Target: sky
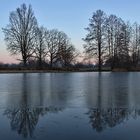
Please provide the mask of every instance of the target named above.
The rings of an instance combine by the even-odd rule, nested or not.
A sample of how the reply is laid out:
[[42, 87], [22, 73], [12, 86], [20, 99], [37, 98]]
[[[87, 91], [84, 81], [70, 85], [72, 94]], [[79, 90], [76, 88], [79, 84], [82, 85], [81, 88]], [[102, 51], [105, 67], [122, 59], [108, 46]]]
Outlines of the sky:
[[15, 57], [10, 55], [10, 54], [6, 49], [6, 44], [4, 40], [4, 35], [1, 28], [6, 27], [6, 26], [9, 22], [9, 15], [11, 11], [15, 11], [17, 7], [21, 7], [19, 6], [24, 3], [28, 5], [29, 4], [31, 4], [35, 15], [37, 19], [40, 26], [44, 25], [43, 26], [49, 29], [54, 29], [54, 28], [65, 32], [69, 37], [76, 48], [82, 52], [83, 50], [83, 46], [84, 42], [82, 40], [85, 36], [87, 32], [86, 32], [84, 28], [88, 27], [89, 22], [89, 18], [91, 18], [93, 13], [94, 12], [99, 9], [103, 10], [107, 15], [114, 14], [126, 21], [128, 20], [131, 22], [135, 22], [136, 20], [139, 24], [140, 22], [140, 0], [0, 0], [0, 62], [7, 63], [14, 63], [18, 62], [15, 60], [19, 57], [17, 56]]

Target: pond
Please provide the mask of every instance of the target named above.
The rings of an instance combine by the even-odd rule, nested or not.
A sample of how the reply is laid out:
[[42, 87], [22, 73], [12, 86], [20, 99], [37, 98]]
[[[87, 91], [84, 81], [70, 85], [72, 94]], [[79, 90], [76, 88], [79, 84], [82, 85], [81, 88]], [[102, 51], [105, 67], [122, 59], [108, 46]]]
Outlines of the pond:
[[0, 140], [21, 140], [25, 139], [32, 140], [70, 140], [119, 140], [139, 140], [140, 134], [139, 129], [140, 131], [140, 73], [138, 72], [131, 73], [119, 72], [120, 73], [104, 72], [100, 73], [96, 72], [86, 73], [32, 73], [10, 74], [0, 74]]

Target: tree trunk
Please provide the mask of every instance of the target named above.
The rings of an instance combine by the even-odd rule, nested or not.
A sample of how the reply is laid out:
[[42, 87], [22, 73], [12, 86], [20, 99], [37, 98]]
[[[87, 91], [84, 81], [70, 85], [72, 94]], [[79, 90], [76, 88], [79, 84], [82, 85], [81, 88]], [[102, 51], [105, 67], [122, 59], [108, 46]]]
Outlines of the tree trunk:
[[39, 62], [39, 68], [42, 68], [42, 61], [40, 57]]
[[52, 69], [53, 65], [53, 58], [51, 53], [50, 62], [50, 66]]
[[40, 50], [39, 59], [39, 68], [42, 68], [42, 59], [41, 52]]
[[102, 66], [101, 57], [101, 43], [98, 44], [98, 49], [99, 53], [98, 56], [99, 54], [98, 59], [98, 71], [101, 71], [101, 64]]
[[25, 68], [27, 65], [27, 59], [24, 55], [23, 59], [23, 63]]

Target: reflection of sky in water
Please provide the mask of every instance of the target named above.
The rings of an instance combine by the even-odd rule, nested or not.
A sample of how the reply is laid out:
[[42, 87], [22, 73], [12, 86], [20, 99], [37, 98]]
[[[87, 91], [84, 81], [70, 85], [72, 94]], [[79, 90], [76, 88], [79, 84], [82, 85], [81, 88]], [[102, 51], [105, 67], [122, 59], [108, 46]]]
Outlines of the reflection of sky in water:
[[140, 122], [139, 118], [140, 112], [140, 85], [139, 87], [140, 79], [140, 73], [111, 73], [107, 72], [105, 73], [68, 73], [24, 74], [4, 74], [0, 75], [0, 124], [1, 122], [0, 131], [0, 137], [4, 139], [24, 139], [26, 136], [29, 140], [30, 137], [38, 139], [64, 139], [92, 139], [94, 138], [99, 140], [104, 138], [109, 139], [131, 139], [135, 136], [139, 136]]

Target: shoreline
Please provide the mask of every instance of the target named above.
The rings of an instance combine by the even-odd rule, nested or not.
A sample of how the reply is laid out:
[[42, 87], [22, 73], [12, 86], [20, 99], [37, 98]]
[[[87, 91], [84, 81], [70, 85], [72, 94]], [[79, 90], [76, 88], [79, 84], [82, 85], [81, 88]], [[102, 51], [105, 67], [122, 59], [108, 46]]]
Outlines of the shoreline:
[[77, 73], [80, 72], [78, 73], [85, 72], [114, 72], [112, 73], [121, 72], [127, 72], [125, 73], [130, 72], [140, 72], [140, 70], [130, 70], [126, 71], [120, 70], [116, 71], [115, 69], [115, 71], [109, 70], [104, 70], [100, 71], [96, 70], [0, 70], [0, 74], [13, 73], [75, 73], [73, 72]]
[[71, 71], [67, 70], [0, 70], [0, 74], [11, 73], [67, 73], [80, 72], [99, 72], [97, 71], [90, 71], [84, 70], [80, 71], [76, 70]]

